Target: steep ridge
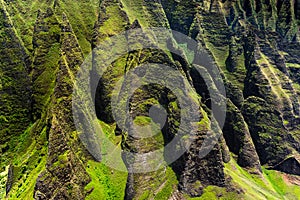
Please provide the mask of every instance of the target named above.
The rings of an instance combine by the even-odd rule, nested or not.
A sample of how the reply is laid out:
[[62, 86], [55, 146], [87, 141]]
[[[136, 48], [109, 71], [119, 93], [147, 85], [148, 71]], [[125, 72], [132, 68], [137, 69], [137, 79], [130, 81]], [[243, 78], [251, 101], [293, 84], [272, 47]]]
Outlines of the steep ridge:
[[88, 176], [84, 169], [84, 167], [80, 160], [80, 155], [83, 153], [79, 151], [81, 146], [71, 117], [71, 99], [72, 89], [76, 71], [83, 61], [83, 55], [73, 31], [67, 18], [64, 14], [61, 29], [60, 47], [61, 51], [58, 70], [56, 77], [56, 82], [52, 98], [51, 111], [51, 128], [49, 135], [48, 157], [47, 159], [46, 170], [40, 174], [35, 187], [35, 199], [69, 199], [76, 198], [81, 199], [85, 196], [83, 191], [85, 186], [89, 181]]
[[[284, 63], [283, 53], [285, 49], [280, 49], [280, 44], [285, 43], [290, 43], [286, 40], [297, 40], [299, 33], [296, 22], [292, 13], [292, 8], [289, 7], [287, 2], [280, 3], [279, 10], [285, 9], [285, 13], [290, 16], [279, 15], [274, 17], [276, 27], [270, 30], [265, 28], [272, 25], [271, 21], [263, 23], [263, 26], [258, 26], [261, 17], [258, 16], [269, 14], [261, 11], [259, 7], [268, 8], [258, 0], [254, 2], [250, 1], [223, 2], [214, 1], [211, 3], [203, 1], [198, 3], [199, 14], [194, 17], [198, 19], [195, 24], [199, 24], [198, 28], [193, 24], [191, 32], [193, 35], [199, 31], [200, 41], [205, 44], [212, 53], [218, 64], [223, 70], [225, 76], [235, 87], [239, 87], [244, 92], [244, 98], [255, 96], [263, 98], [270, 104], [276, 106], [283, 124], [287, 127], [291, 123], [298, 119], [298, 100], [292, 96], [295, 95], [295, 89], [290, 83], [289, 73], [283, 71], [287, 68]], [[266, 62], [271, 63], [267, 68], [261, 60], [260, 62], [260, 57], [266, 58], [272, 60]], [[179, 3], [172, 2], [173, 7], [180, 9], [184, 5], [184, 1]], [[242, 98], [232, 96], [232, 102], [236, 102], [241, 100], [233, 98]], [[259, 56], [261, 51], [266, 51], [268, 55]], [[225, 60], [223, 55], [228, 55], [228, 59]], [[254, 124], [248, 123], [249, 127], [253, 127]], [[294, 55], [297, 60], [299, 52]], [[232, 89], [227, 87], [230, 95]], [[182, 23], [190, 24], [190, 20]], [[176, 13], [176, 11], [171, 10], [170, 13]], [[284, 27], [282, 21], [286, 21]], [[272, 43], [272, 47], [266, 47]], [[271, 32], [275, 30], [280, 33]], [[272, 8], [269, 12], [274, 12]], [[277, 143], [276, 146], [282, 146]], [[231, 40], [226, 39], [231, 37]], [[240, 56], [245, 57], [240, 59]], [[283, 135], [290, 135], [286, 133]]]
[[31, 115], [31, 98], [30, 100], [31, 90], [30, 78], [28, 74], [30, 70], [30, 56], [26, 50], [13, 25], [5, 5], [1, 1], [1, 43], [3, 47], [1, 50], [1, 80], [0, 84], [1, 100], [1, 126], [1, 140], [0, 144], [2, 145], [3, 153], [10, 148], [6, 142], [23, 132], [30, 123]]
[[[11, 199], [156, 199], [189, 199], [193, 197], [212, 199], [226, 198], [231, 199], [297, 199], [300, 194], [299, 188], [284, 181], [281, 174], [270, 169], [274, 169], [290, 174], [299, 175], [300, 129], [299, 108], [300, 82], [299, 71], [300, 63], [299, 2], [290, 0], [238, 0], [234, 1], [180, 0], [156, 1], [141, 0], [63, 1], [59, 0], [49, 1], [7, 1], [1, 0], [0, 31], [2, 44], [0, 71], [0, 148], [1, 154], [0, 197]], [[90, 154], [81, 143], [72, 118], [72, 93], [77, 72], [85, 57], [106, 39], [128, 30], [149, 27], [166, 27], [188, 35], [197, 41], [200, 47], [206, 49], [212, 57], [211, 62], [220, 68], [226, 89], [227, 106], [225, 126], [217, 131], [224, 134], [210, 153], [203, 159], [198, 152], [207, 131], [211, 129], [211, 101], [206, 84], [190, 63], [188, 58], [203, 59], [198, 52], [188, 53], [188, 49], [179, 38], [171, 38], [167, 40], [176, 51], [181, 52], [182, 57], [163, 50], [147, 49], [137, 50], [121, 56], [109, 66], [98, 84], [96, 98], [96, 113], [102, 130], [124, 151], [146, 153], [162, 147], [170, 141], [177, 132], [180, 122], [180, 112], [186, 112], [171, 91], [159, 85], [150, 85], [139, 88], [130, 99], [130, 113], [136, 124], [143, 125], [154, 119], [148, 114], [152, 107], [161, 104], [167, 115], [167, 125], [153, 138], [137, 139], [117, 126], [111, 112], [111, 95], [117, 81], [125, 74], [142, 64], [152, 63], [169, 65], [181, 73], [198, 94], [193, 103], [200, 106], [201, 119], [197, 122], [195, 139], [190, 149], [173, 164], [153, 172], [135, 174], [130, 170], [144, 161], [137, 157], [133, 161], [124, 154], [122, 159], [129, 172], [120, 172], [101, 164], [101, 158]], [[108, 57], [110, 52], [94, 52], [92, 71], [97, 74], [97, 56]], [[140, 35], [130, 35], [128, 40], [136, 44]], [[207, 69], [211, 76], [216, 72]], [[83, 108], [82, 115], [88, 115]]]

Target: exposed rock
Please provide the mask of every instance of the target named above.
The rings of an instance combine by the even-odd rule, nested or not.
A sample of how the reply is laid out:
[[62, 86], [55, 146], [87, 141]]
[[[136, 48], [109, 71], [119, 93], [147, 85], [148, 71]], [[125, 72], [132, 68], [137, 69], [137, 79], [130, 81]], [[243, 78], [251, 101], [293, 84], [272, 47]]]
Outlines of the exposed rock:
[[83, 56], [77, 40], [67, 19], [64, 15], [61, 33], [61, 42], [60, 40], [62, 54], [60, 59], [59, 70], [57, 75], [53, 98], [52, 99], [52, 106], [51, 129], [49, 135], [48, 157], [47, 161], [46, 170], [40, 174], [35, 187], [35, 199], [84, 199], [85, 194], [83, 190], [85, 185], [89, 182], [89, 178], [82, 165], [78, 156], [78, 151], [82, 147], [78, 141], [79, 140], [75, 129], [71, 111], [72, 109], [71, 98], [73, 83], [73, 77], [82, 61]]
[[288, 133], [282, 123], [282, 119], [280, 113], [272, 106], [267, 104], [267, 102], [257, 97], [250, 97], [246, 99], [244, 104], [242, 108], [242, 112], [246, 122], [251, 125], [249, 129], [259, 157], [262, 164], [268, 164], [272, 165], [276, 164], [280, 162], [288, 156], [292, 149], [288, 143], [289, 139], [287, 137]]
[[253, 168], [255, 172], [260, 172], [261, 170], [260, 162], [249, 131], [248, 126], [245, 121], [240, 111], [233, 104], [230, 100], [228, 100], [227, 107], [227, 112], [225, 125], [223, 129], [224, 136], [230, 151], [238, 155], [238, 159], [237, 161], [240, 166], [247, 168]]
[[42, 113], [49, 103], [50, 99], [50, 96], [54, 86], [53, 82], [55, 81], [55, 72], [58, 68], [60, 41], [60, 26], [58, 21], [51, 8], [50, 8], [45, 12], [39, 11], [38, 14], [34, 29], [33, 41], [34, 53], [33, 67], [31, 73], [31, 77], [33, 84], [32, 91], [33, 89], [33, 97], [32, 101], [33, 113], [33, 119], [36, 120], [42, 118]]
[[8, 194], [12, 188], [13, 184], [14, 174], [14, 166], [12, 165], [10, 165], [8, 171], [7, 179], [6, 184], [6, 196], [8, 196]]
[[289, 174], [300, 175], [300, 161], [299, 156], [293, 156], [284, 160], [273, 167], [270, 169], [278, 170]]

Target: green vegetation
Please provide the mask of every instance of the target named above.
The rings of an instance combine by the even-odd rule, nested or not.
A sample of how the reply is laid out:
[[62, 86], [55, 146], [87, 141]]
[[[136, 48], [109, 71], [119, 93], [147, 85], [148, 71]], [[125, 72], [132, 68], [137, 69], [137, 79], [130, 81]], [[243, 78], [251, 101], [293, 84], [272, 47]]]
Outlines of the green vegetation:
[[140, 126], [147, 126], [147, 125], [151, 124], [152, 119], [149, 117], [142, 116], [138, 116], [134, 119], [134, 123]]
[[[282, 84], [286, 81], [287, 81], [285, 76], [281, 71], [277, 69], [272, 65], [269, 62], [266, 57], [266, 56], [261, 53], [261, 59], [257, 61], [260, 66], [261, 66], [261, 71], [264, 76], [268, 81], [268, 82], [271, 87], [273, 92], [277, 97], [277, 98], [282, 99], [283, 102], [279, 102], [282, 103], [287, 104], [292, 107], [290, 99], [292, 99], [290, 97], [282, 87]], [[265, 65], [267, 66], [262, 66]]]
[[222, 47], [215, 47], [212, 43], [208, 42], [206, 43], [208, 44], [206, 44], [209, 51], [212, 52], [214, 59], [218, 65], [219, 66], [223, 69], [225, 69], [225, 63], [227, 58], [229, 54], [229, 48], [228, 46]]
[[124, 199], [126, 183], [127, 179], [127, 173], [118, 171], [110, 168], [101, 163], [98, 163], [94, 161], [88, 161], [87, 167], [86, 169], [90, 176], [92, 180], [86, 187], [86, 191], [93, 191], [87, 196], [86, 200], [104, 199], [110, 200], [120, 199]]
[[[55, 11], [58, 18], [60, 19], [64, 11], [68, 15], [72, 26], [78, 38], [81, 47], [85, 55], [91, 52], [90, 38], [92, 37], [93, 29], [97, 17], [97, 13], [99, 2], [96, 0], [90, 0], [76, 1], [68, 0], [62, 1], [58, 0], [58, 5], [55, 6]], [[54, 6], [53, 0], [50, 4], [46, 1], [35, 0], [30, 2], [20, 0], [16, 0], [13, 4], [9, 4], [8, 10], [12, 17], [11, 18], [18, 33], [24, 42], [25, 46], [29, 51], [33, 50], [32, 40], [34, 31], [33, 26], [34, 26], [38, 10], [45, 12], [48, 8]], [[74, 13], [74, 10], [79, 11]]]
[[[91, 200], [98, 199], [124, 199], [126, 183], [127, 181], [127, 173], [123, 172], [110, 168], [103, 163], [90, 160], [87, 163], [85, 168], [91, 179], [91, 182], [84, 188], [88, 192], [92, 192], [86, 197]], [[115, 136], [114, 131], [115, 128], [114, 125], [109, 125], [101, 121], [98, 121], [103, 131], [105, 136], [109, 138], [115, 145], [120, 147], [120, 142], [121, 138]], [[103, 149], [103, 153], [107, 150]]]
[[237, 194], [236, 192], [232, 192], [226, 191], [226, 189], [225, 188], [221, 188], [216, 186], [209, 186], [204, 189], [204, 192], [201, 197], [192, 198], [188, 197], [187, 196], [187, 200], [223, 200], [237, 200], [242, 198], [242, 195]]
[[0, 174], [0, 198], [3, 199], [5, 198], [6, 194], [5, 190], [7, 178], [8, 173], [8, 169], [9, 167], [7, 166], [4, 171], [3, 170]]
[[212, 44], [208, 42], [206, 43], [208, 49], [212, 54], [214, 59], [217, 64], [222, 70], [223, 74], [224, 73], [227, 80], [230, 80], [231, 83], [238, 86], [240, 88], [239, 89], [243, 90], [244, 86], [244, 80], [246, 76], [245, 59], [243, 54], [234, 59], [236, 59], [236, 70], [233, 72], [229, 72], [226, 68], [226, 61], [229, 55], [229, 48], [228, 46], [224, 47], [216, 47]]
[[169, 167], [167, 167], [166, 170], [166, 175], [167, 179], [165, 183], [159, 192], [156, 194], [154, 199], [157, 200], [168, 200], [170, 196], [176, 189], [178, 184], [178, 179], [177, 181], [176, 175], [173, 170]]
[[145, 16], [145, 9], [143, 5], [143, 1], [141, 0], [132, 1], [130, 0], [121, 0], [124, 6], [124, 9], [128, 15], [129, 18], [131, 23], [138, 19], [139, 23], [144, 27], [149, 27], [149, 25]]
[[[109, 40], [103, 41], [128, 29], [134, 21], [144, 29], [148, 27], [170, 27], [194, 38], [209, 51], [227, 83], [232, 84], [231, 99], [234, 104], [240, 104], [231, 108], [232, 118], [242, 118], [232, 123], [233, 131], [237, 132], [248, 126], [263, 167], [262, 174], [255, 174], [249, 169], [241, 168], [233, 158], [225, 165], [226, 187], [210, 186], [204, 187], [201, 197], [191, 198], [185, 194], [186, 199], [229, 199], [298, 199], [300, 195], [300, 188], [287, 179], [287, 175], [276, 171], [266, 169], [266, 165], [277, 163], [292, 153], [297, 155], [295, 147], [300, 140], [297, 124], [290, 132], [291, 122], [298, 119], [293, 109], [298, 107], [300, 86], [297, 82], [300, 65], [296, 63], [299, 38], [296, 12], [291, 1], [278, 1], [272, 0], [267, 4], [263, 1], [209, 1], [167, 0], [158, 1], [144, 0], [74, 0], [0, 0], [0, 61], [0, 198], [4, 200], [7, 178], [12, 185], [7, 199], [33, 199], [36, 191], [48, 193], [37, 188], [49, 184], [48, 194], [40, 194], [55, 199], [67, 198], [106, 199], [124, 199], [128, 173], [115, 170], [105, 165], [106, 157], [100, 162], [95, 162], [82, 145], [72, 120], [72, 88], [77, 71], [85, 56], [89, 54], [94, 46], [111, 44]], [[103, 106], [98, 109], [99, 124], [103, 133], [100, 137], [102, 154], [111, 154], [119, 158], [120, 165], [125, 168], [121, 155], [122, 148], [135, 152], [149, 152], [160, 148], [163, 155], [163, 144], [175, 134], [180, 124], [180, 112], [187, 112], [163, 87], [155, 86], [139, 88], [132, 97], [130, 105], [137, 114], [133, 123], [139, 126], [141, 134], [151, 131], [156, 131], [155, 136], [149, 138], [133, 139], [119, 129], [111, 114], [110, 100], [114, 95], [120, 95], [113, 89], [118, 80], [131, 69], [146, 62], [163, 63], [179, 69], [178, 73], [183, 73], [187, 79], [185, 84], [192, 84], [189, 65], [174, 59], [170, 52], [148, 49], [131, 52], [127, 55], [122, 55], [109, 66], [102, 79], [101, 94], [97, 102]], [[176, 174], [171, 167], [165, 167], [154, 172], [132, 175], [133, 183], [129, 182], [135, 191], [134, 199], [169, 199], [172, 193], [177, 192], [181, 174]], [[200, 167], [199, 163], [213, 162], [217, 170], [223, 171], [223, 162], [217, 158], [222, 149], [216, 144], [216, 155], [200, 160], [190, 151], [183, 162], [189, 162], [193, 168], [186, 172], [186, 166], [181, 166], [187, 182], [191, 181], [193, 189], [198, 189], [204, 186], [202, 180], [189, 180], [189, 173]], [[151, 118], [146, 116], [150, 107], [163, 102], [169, 115], [167, 130], [161, 131]], [[209, 109], [199, 108], [203, 120], [194, 124], [199, 126], [199, 134], [196, 141], [200, 143], [204, 132], [210, 127]], [[182, 51], [187, 61], [193, 62], [195, 54], [179, 41], [171, 44]], [[107, 59], [112, 54], [126, 47], [124, 44], [105, 52], [98, 52], [94, 55]], [[189, 91], [189, 95], [195, 103], [200, 101], [200, 96], [193, 91]], [[252, 93], [245, 101], [243, 96], [249, 89]], [[109, 146], [104, 137], [115, 145]], [[155, 44], [157, 38], [151, 37], [151, 41]], [[277, 50], [286, 46], [285, 52]], [[287, 62], [281, 65], [279, 58]], [[280, 36], [285, 43], [281, 44], [279, 40]], [[208, 102], [208, 97], [202, 97], [204, 101]], [[269, 31], [278, 31], [277, 35]], [[84, 109], [82, 115], [88, 115]], [[160, 46], [166, 48], [167, 43]], [[163, 38], [168, 36], [158, 35]]]
[[[13, 138], [12, 139], [9, 145], [11, 145], [11, 155], [9, 155], [10, 159], [7, 158], [14, 167], [13, 174], [13, 179], [14, 181], [12, 189], [9, 194], [9, 198], [14, 199], [32, 199], [34, 195], [34, 188], [38, 175], [44, 170], [46, 162], [46, 155], [47, 151], [46, 146], [43, 145], [32, 139], [34, 125], [29, 128], [20, 136]], [[46, 128], [41, 133], [38, 141], [41, 142], [46, 141]], [[6, 179], [0, 178], [1, 182]], [[1, 162], [1, 165], [6, 163], [5, 162]], [[3, 173], [6, 174], [5, 171], [7, 171], [7, 166], [6, 169]], [[2, 168], [5, 166], [1, 166]]]
[[124, 13], [125, 14], [117, 4], [115, 4], [108, 6], [106, 9], [106, 16], [108, 19], [104, 21], [100, 28], [99, 32], [103, 34], [106, 34], [108, 38], [109, 37], [115, 35], [124, 31], [124, 29], [128, 24], [126, 17], [124, 17]]
[[300, 64], [294, 63], [286, 63], [287, 67], [294, 68], [300, 68]]
[[2, 155], [10, 154], [10, 152], [13, 148], [10, 144], [10, 139], [22, 134], [30, 124], [30, 79], [26, 70], [28, 66], [24, 59], [28, 56], [27, 52], [24, 47], [13, 25], [10, 17], [7, 11], [7, 7], [3, 1], [0, 2], [1, 7], [0, 12], [1, 13], [0, 20], [0, 40], [2, 48], [0, 50], [0, 61], [1, 59], [0, 68], [0, 107], [0, 138], [1, 166], [1, 170], [5, 170], [3, 166], [9, 162]]
[[270, 170], [263, 168], [263, 174], [251, 174], [237, 164], [234, 159], [230, 159], [232, 160], [227, 164], [225, 164], [225, 172], [234, 180], [232, 180], [235, 185], [243, 190], [244, 194], [243, 195], [245, 199], [271, 199], [275, 200], [280, 199], [297, 199], [300, 194], [300, 188], [295, 185], [289, 185], [290, 183], [285, 182], [283, 178], [284, 174], [276, 171]]
[[136, 20], [138, 20], [142, 27], [164, 27], [168, 26], [167, 21], [165, 17], [164, 12], [160, 3], [151, 1], [135, 0], [136, 1], [128, 0], [121, 0], [122, 3], [131, 23]]
[[187, 59], [189, 63], [193, 63], [194, 59], [195, 56], [193, 51], [188, 48], [187, 44], [179, 44], [177, 45], [181, 48], [179, 49], [182, 49], [187, 57]]
[[[92, 191], [86, 198], [91, 200], [98, 199], [124, 199], [126, 183], [127, 181], [127, 173], [112, 169], [100, 162], [96, 162], [91, 160], [89, 160], [86, 166], [86, 170], [90, 176], [92, 180], [85, 188], [86, 191]], [[100, 124], [105, 136], [109, 138], [111, 142], [120, 147], [120, 136], [116, 137], [114, 133], [114, 125], [111, 126], [99, 120], [99, 124]], [[105, 147], [104, 143], [103, 145], [104, 149]], [[116, 155], [119, 156], [121, 155]]]
[[[135, 189], [137, 194], [135, 195], [135, 199], [147, 199], [164, 200], [168, 200], [172, 193], [177, 190], [178, 181], [175, 174], [171, 168], [169, 167], [165, 167], [167, 168], [160, 169], [154, 172], [150, 172], [145, 174], [144, 176], [141, 174], [136, 174], [135, 177], [136, 183], [136, 187]], [[140, 188], [145, 188], [141, 190], [137, 189]], [[155, 177], [156, 178], [151, 178], [151, 177]]]

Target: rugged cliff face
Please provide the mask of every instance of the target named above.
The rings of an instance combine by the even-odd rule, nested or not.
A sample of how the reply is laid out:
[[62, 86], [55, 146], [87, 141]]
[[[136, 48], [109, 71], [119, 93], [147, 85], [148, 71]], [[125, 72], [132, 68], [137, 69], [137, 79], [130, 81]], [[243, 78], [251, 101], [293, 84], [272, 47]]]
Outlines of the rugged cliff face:
[[[300, 170], [300, 75], [300, 2], [296, 0], [180, 0], [138, 0], [42, 1], [0, 0], [0, 40], [1, 44], [0, 83], [0, 198], [13, 199], [181, 199], [300, 199]], [[123, 172], [109, 167], [102, 162], [103, 151], [94, 140], [90, 140], [98, 156], [87, 150], [80, 140], [81, 133], [76, 128], [72, 111], [72, 95], [77, 73], [86, 58], [91, 58], [92, 64], [86, 70], [97, 77], [101, 73], [97, 67], [99, 57], [108, 58], [113, 53], [96, 50], [88, 57], [94, 48], [103, 45], [103, 40], [140, 27], [143, 31], [150, 27], [161, 27], [173, 29], [194, 39], [199, 47], [191, 53], [188, 45], [174, 36], [160, 35], [165, 39], [168, 50], [158, 50], [153, 39], [149, 39], [149, 48], [130, 51], [110, 64], [95, 89], [95, 107], [97, 122], [91, 120], [86, 123], [97, 123], [106, 136], [122, 151], [122, 164], [127, 171]], [[169, 66], [184, 77], [183, 86], [194, 88], [192, 92], [184, 95], [192, 100], [190, 111], [182, 104], [171, 90], [158, 84], [152, 84], [140, 87], [134, 92], [129, 101], [130, 116], [134, 119], [127, 132], [118, 126], [112, 112], [111, 96], [119, 79], [141, 65], [150, 63], [163, 64]], [[177, 161], [155, 171], [135, 174], [132, 169], [145, 161], [138, 157], [132, 158], [123, 152], [148, 153], [161, 148], [175, 138], [182, 122], [181, 113], [193, 111], [199, 112], [199, 120], [190, 123], [186, 132], [194, 132], [191, 146]], [[220, 70], [227, 96], [220, 96], [226, 103], [226, 118], [221, 128], [212, 115], [212, 105], [217, 104], [210, 95], [209, 87], [219, 89], [217, 82], [213, 80], [208, 85], [190, 60], [197, 60], [203, 64], [202, 69], [211, 75], [216, 73], [204, 63], [209, 62]], [[166, 122], [155, 136], [148, 138], [135, 138], [130, 133], [135, 124], [146, 125], [160, 117], [166, 117]], [[221, 134], [213, 148], [205, 157], [201, 156], [200, 148], [208, 131]], [[85, 105], [78, 105], [83, 119], [91, 119]], [[139, 45], [139, 35], [126, 35], [132, 45]], [[170, 158], [167, 153], [161, 152], [166, 164]], [[208, 52], [209, 56], [203, 58], [200, 48]], [[119, 113], [128, 121], [128, 116], [120, 109]], [[153, 73], [150, 68], [140, 76]], [[216, 129], [211, 128], [215, 122]]]

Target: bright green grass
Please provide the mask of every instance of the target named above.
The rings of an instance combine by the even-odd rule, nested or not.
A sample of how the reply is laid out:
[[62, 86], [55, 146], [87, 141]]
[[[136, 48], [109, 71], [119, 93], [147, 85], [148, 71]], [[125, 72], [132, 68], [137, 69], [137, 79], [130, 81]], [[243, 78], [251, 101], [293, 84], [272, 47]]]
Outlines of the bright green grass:
[[286, 199], [300, 199], [300, 187], [295, 185], [290, 185], [285, 182], [283, 178], [281, 173], [277, 171], [263, 169], [264, 174], [268, 179], [271, 183], [276, 192]]
[[[109, 168], [109, 167], [102, 163], [90, 160], [88, 161], [86, 169], [92, 180], [86, 187], [85, 190], [88, 191], [93, 190], [87, 197], [86, 199], [89, 200], [101, 199], [105, 200], [114, 199], [124, 199], [125, 190], [127, 179], [127, 172], [123, 172], [113, 169]], [[111, 141], [115, 143], [119, 147], [121, 138], [114, 136], [114, 129], [115, 125], [109, 125], [101, 121], [98, 121], [106, 137]]]
[[[126, 185], [128, 173], [116, 170], [109, 167], [104, 163], [92, 161], [88, 161], [86, 169], [88, 173], [92, 180], [85, 188], [86, 191], [92, 191], [87, 197], [86, 199], [92, 199], [90, 200], [99, 199], [124, 199]], [[167, 166], [166, 171], [166, 178], [162, 177], [157, 177], [157, 179], [153, 180], [151, 187], [154, 191], [158, 190], [154, 198], [153, 194], [143, 190], [138, 199], [146, 199], [153, 198], [159, 200], [167, 200], [174, 190], [178, 182], [175, 174], [171, 168]], [[104, 134], [102, 135], [108, 137], [110, 141], [114, 143], [116, 147], [120, 146], [121, 138], [114, 135], [115, 124], [110, 125], [100, 121], [98, 121]], [[152, 118], [141, 116], [134, 122], [138, 122], [139, 125], [148, 124]], [[162, 138], [160, 138], [161, 134], [159, 134], [154, 138], [159, 143], [163, 143]], [[102, 144], [102, 152], [105, 152], [106, 147], [105, 144]], [[165, 178], [161, 181], [160, 178]]]
[[[34, 193], [34, 188], [39, 174], [45, 169], [46, 161], [46, 156], [47, 148], [46, 146], [38, 147], [36, 140], [32, 140], [31, 132], [34, 126], [30, 126], [20, 137], [11, 140], [11, 145], [15, 146], [13, 156], [14, 158], [11, 159], [11, 163], [13, 163], [14, 167], [14, 183], [12, 188], [9, 194], [9, 199], [22, 199], [26, 200], [33, 199]], [[45, 141], [46, 128], [45, 127], [40, 135], [41, 140]]]
[[225, 69], [226, 65], [225, 67], [226, 58], [227, 59], [229, 55], [229, 48], [228, 46], [224, 47], [218, 47], [218, 48], [213, 46], [213, 44], [207, 41], [206, 44], [207, 44], [207, 48], [208, 48], [210, 52], [212, 52], [214, 59], [218, 65], [219, 66], [223, 69]]
[[100, 163], [93, 161], [88, 161], [88, 164], [86, 169], [90, 176], [92, 180], [86, 187], [85, 189], [88, 191], [92, 189], [93, 187], [93, 189], [92, 193], [88, 195], [86, 199], [89, 200], [101, 199], [105, 200], [124, 199], [126, 183], [127, 179], [127, 173], [118, 171], [110, 168], [101, 163]]
[[46, 161], [46, 156], [42, 157], [41, 158], [40, 163], [32, 168], [30, 172], [27, 176], [23, 176], [22, 179], [23, 180], [18, 181], [18, 185], [16, 187], [16, 184], [10, 193], [11, 194], [9, 199], [17, 199], [28, 200], [32, 200], [34, 195], [34, 188], [39, 174], [45, 169]]
[[263, 169], [263, 174], [259, 175], [251, 174], [236, 164], [236, 160], [232, 159], [229, 163], [225, 164], [225, 172], [233, 178], [233, 183], [238, 187], [243, 189], [244, 193], [244, 199], [253, 199], [257, 200], [262, 199], [272, 199], [276, 200], [281, 199], [299, 199], [300, 195], [300, 187], [293, 185], [289, 185], [284, 181], [282, 177], [282, 173], [275, 171], [271, 170]]
[[78, 40], [81, 48], [84, 54], [85, 55], [86, 55], [91, 52], [91, 45], [89, 40], [92, 38], [93, 30], [94, 25], [97, 19], [99, 2], [98, 0], [63, 0], [65, 1], [60, 1], [60, 6], [59, 10], [56, 11], [58, 16], [64, 11], [67, 15], [74, 32], [77, 37]]

